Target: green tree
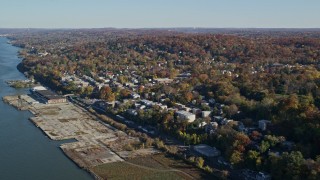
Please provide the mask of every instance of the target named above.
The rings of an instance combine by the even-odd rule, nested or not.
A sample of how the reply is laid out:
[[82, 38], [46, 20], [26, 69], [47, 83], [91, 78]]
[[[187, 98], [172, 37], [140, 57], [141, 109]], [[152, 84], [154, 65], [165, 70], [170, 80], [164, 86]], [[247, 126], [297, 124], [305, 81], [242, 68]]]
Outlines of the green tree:
[[267, 151], [270, 147], [270, 145], [268, 141], [263, 140], [260, 145], [260, 152], [263, 153]]
[[230, 163], [233, 165], [237, 165], [243, 161], [243, 154], [238, 151], [233, 151], [233, 153], [231, 155], [230, 159]]
[[201, 157], [197, 157], [196, 160], [196, 164], [199, 168], [203, 168], [204, 164], [204, 159]]

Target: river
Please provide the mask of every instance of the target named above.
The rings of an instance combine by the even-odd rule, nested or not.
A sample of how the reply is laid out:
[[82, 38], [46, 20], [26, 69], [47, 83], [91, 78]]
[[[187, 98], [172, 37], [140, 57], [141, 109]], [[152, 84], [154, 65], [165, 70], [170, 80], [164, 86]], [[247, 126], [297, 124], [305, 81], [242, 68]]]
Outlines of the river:
[[[51, 140], [44, 135], [41, 130], [36, 127], [28, 119], [32, 114], [26, 111], [19, 111], [0, 100], [0, 179], [7, 180], [30, 180], [59, 180], [70, 179], [81, 180], [94, 179], [88, 172], [77, 167], [72, 161], [67, 158], [59, 148], [60, 142]], [[0, 37], [0, 97], [10, 95], [26, 93], [28, 89], [23, 89], [17, 90], [10, 87], [4, 82], [7, 80], [25, 79], [22, 73], [17, 70], [16, 66], [22, 60], [17, 57], [19, 49], [7, 43], [8, 39]]]

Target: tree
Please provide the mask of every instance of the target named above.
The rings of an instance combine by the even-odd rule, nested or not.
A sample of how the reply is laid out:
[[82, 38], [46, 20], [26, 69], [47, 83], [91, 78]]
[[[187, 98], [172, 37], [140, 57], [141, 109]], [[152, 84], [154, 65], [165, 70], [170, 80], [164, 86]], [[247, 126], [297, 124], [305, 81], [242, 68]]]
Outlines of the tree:
[[261, 138], [262, 135], [260, 135], [262, 134], [257, 131], [252, 131], [251, 135], [249, 136], [254, 140], [259, 140], [257, 139]]
[[235, 133], [234, 138], [233, 147], [238, 151], [242, 153], [245, 151], [245, 147], [251, 143], [251, 141], [249, 137], [246, 134], [242, 133], [237, 133], [239, 132]]
[[88, 86], [84, 88], [83, 93], [83, 94], [88, 96], [91, 95], [94, 89], [92, 86]]
[[193, 98], [193, 94], [190, 92], [186, 92], [185, 94], [185, 98], [187, 102], [190, 102]]
[[170, 76], [168, 76], [172, 79], [173, 79], [178, 75], [179, 71], [176, 69], [170, 69]]
[[234, 115], [238, 112], [238, 107], [234, 104], [233, 104], [228, 107], [226, 112], [228, 117], [232, 117]]
[[299, 179], [301, 172], [301, 168], [302, 164], [304, 161], [303, 155], [298, 151], [294, 151], [289, 154], [290, 153], [283, 153], [282, 157], [282, 161], [287, 165], [284, 167], [286, 170], [284, 175], [284, 179], [285, 178]]
[[270, 145], [268, 141], [263, 140], [261, 143], [260, 148], [260, 152], [263, 153], [267, 151], [270, 147]]
[[231, 156], [230, 159], [230, 163], [233, 165], [237, 165], [243, 161], [243, 159], [242, 155], [243, 157], [242, 153], [241, 153], [238, 151], [234, 151]]
[[256, 151], [251, 150], [249, 151], [248, 152], [245, 159], [246, 165], [252, 169], [256, 169], [260, 167], [261, 165], [261, 160], [260, 153]]
[[131, 92], [127, 89], [122, 89], [121, 88], [120, 93], [121, 98], [128, 98], [130, 96]]
[[127, 82], [127, 77], [121, 75], [121, 76], [118, 77], [119, 82], [122, 84], [126, 82]]
[[277, 144], [282, 141], [284, 141], [284, 137], [279, 137], [272, 135], [267, 135], [264, 137], [265, 141], [268, 141], [271, 147], [275, 146]]
[[269, 167], [271, 171], [272, 177], [276, 179], [301, 179], [303, 174], [306, 173], [302, 171], [305, 161], [301, 152], [297, 151], [292, 151], [291, 153], [285, 152], [280, 156], [270, 154], [269, 158]]
[[208, 79], [208, 75], [206, 74], [200, 74], [199, 77], [199, 79], [201, 83], [206, 83], [204, 82]]
[[112, 90], [109, 86], [105, 86], [101, 88], [99, 93], [99, 97], [102, 99], [106, 100], [106, 101], [110, 102], [115, 100], [115, 95], [112, 91]]
[[202, 168], [204, 164], [204, 159], [201, 157], [197, 157], [196, 160], [196, 165], [200, 168]]

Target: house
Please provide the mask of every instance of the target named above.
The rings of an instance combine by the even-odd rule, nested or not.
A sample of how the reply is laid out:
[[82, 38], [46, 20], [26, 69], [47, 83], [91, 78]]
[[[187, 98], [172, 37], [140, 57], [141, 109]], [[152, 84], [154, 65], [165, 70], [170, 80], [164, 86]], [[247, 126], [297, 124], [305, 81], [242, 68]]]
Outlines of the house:
[[215, 102], [215, 99], [211, 98], [210, 100], [209, 98], [209, 103], [211, 104], [215, 104], [216, 100]]
[[124, 84], [126, 87], [135, 87], [137, 86], [132, 83], [128, 82]]
[[188, 112], [191, 111], [191, 108], [184, 106], [186, 107], [184, 107], [180, 109]]
[[238, 130], [241, 132], [245, 132], [246, 130], [246, 128], [242, 122], [238, 122]]
[[46, 52], [41, 52], [37, 54], [41, 57], [47, 56], [49, 53], [45, 51]]
[[141, 106], [141, 104], [139, 103], [135, 103], [134, 106], [136, 108], [140, 108]]
[[129, 114], [133, 116], [139, 115], [138, 114], [138, 112], [134, 109], [128, 109], [127, 112]]
[[183, 73], [179, 74], [176, 78], [181, 78], [179, 79], [187, 78], [191, 77], [191, 73], [185, 72], [187, 73]]
[[188, 122], [192, 122], [196, 119], [196, 115], [192, 113], [185, 111], [177, 111], [176, 114], [178, 118], [178, 119], [187, 120]]
[[135, 99], [139, 99], [140, 97], [140, 95], [136, 93], [131, 94], [132, 98]]
[[221, 122], [224, 118], [225, 117], [219, 116], [214, 116], [213, 119], [214, 117], [214, 121]]
[[218, 127], [218, 123], [216, 122], [210, 122], [210, 123], [205, 125], [204, 128], [205, 126], [205, 132], [209, 134], [213, 133]]
[[208, 124], [204, 121], [202, 122], [200, 122], [198, 126], [199, 128], [204, 127]]
[[208, 117], [209, 117], [209, 116], [211, 113], [211, 111], [202, 111], [202, 116], [203, 118]]
[[267, 120], [259, 120], [258, 123], [258, 127], [263, 131], [265, 131], [267, 128], [267, 124], [271, 123], [271, 121]]
[[232, 177], [232, 179], [243, 179], [252, 180], [250, 179], [259, 180], [271, 180], [271, 176], [269, 174], [261, 172], [259, 172], [247, 169], [243, 169], [241, 170], [240, 170], [236, 177]]
[[285, 141], [281, 142], [282, 149], [283, 148], [287, 150], [287, 151], [291, 151], [295, 145], [294, 142], [288, 141]]
[[192, 112], [197, 115], [201, 114], [201, 109], [198, 108], [194, 108], [193, 107]]
[[194, 151], [195, 151], [206, 158], [209, 158], [219, 156], [221, 155], [221, 152], [217, 149], [214, 147], [209, 146], [205, 144], [201, 144], [197, 145], [193, 147]]
[[256, 174], [256, 180], [271, 180], [271, 175], [268, 174], [263, 172], [258, 172], [260, 173]]
[[203, 106], [209, 106], [209, 103], [205, 101], [204, 101], [200, 104]]
[[221, 125], [225, 125], [229, 123], [230, 121], [231, 123], [231, 121], [225, 118], [220, 122]]
[[168, 84], [172, 82], [173, 80], [174, 79], [164, 78], [158, 78], [153, 80], [156, 82], [162, 84]]
[[159, 105], [159, 107], [163, 110], [164, 110], [168, 108], [167, 105], [161, 105], [163, 104]]
[[185, 108], [185, 105], [179, 103], [175, 103], [175, 107], [181, 110], [181, 109]]
[[115, 101], [111, 101], [113, 102], [106, 102], [106, 107], [110, 107], [114, 108], [115, 106]]
[[149, 106], [149, 107], [154, 105], [154, 102], [147, 100], [143, 99], [142, 101], [141, 99], [141, 103], [147, 106]]

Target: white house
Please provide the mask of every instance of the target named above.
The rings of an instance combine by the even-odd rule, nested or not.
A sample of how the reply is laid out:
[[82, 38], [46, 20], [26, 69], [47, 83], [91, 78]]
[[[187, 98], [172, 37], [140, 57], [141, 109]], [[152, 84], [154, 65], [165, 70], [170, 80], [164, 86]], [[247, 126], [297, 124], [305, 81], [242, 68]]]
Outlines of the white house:
[[208, 117], [209, 117], [209, 116], [211, 113], [211, 111], [202, 111], [202, 116], [203, 118]]
[[178, 119], [183, 119], [189, 121], [187, 122], [192, 122], [196, 119], [196, 115], [192, 113], [185, 111], [178, 111], [176, 112]]
[[140, 98], [140, 95], [136, 93], [133, 93], [131, 96], [133, 97], [131, 98], [138, 99]]

